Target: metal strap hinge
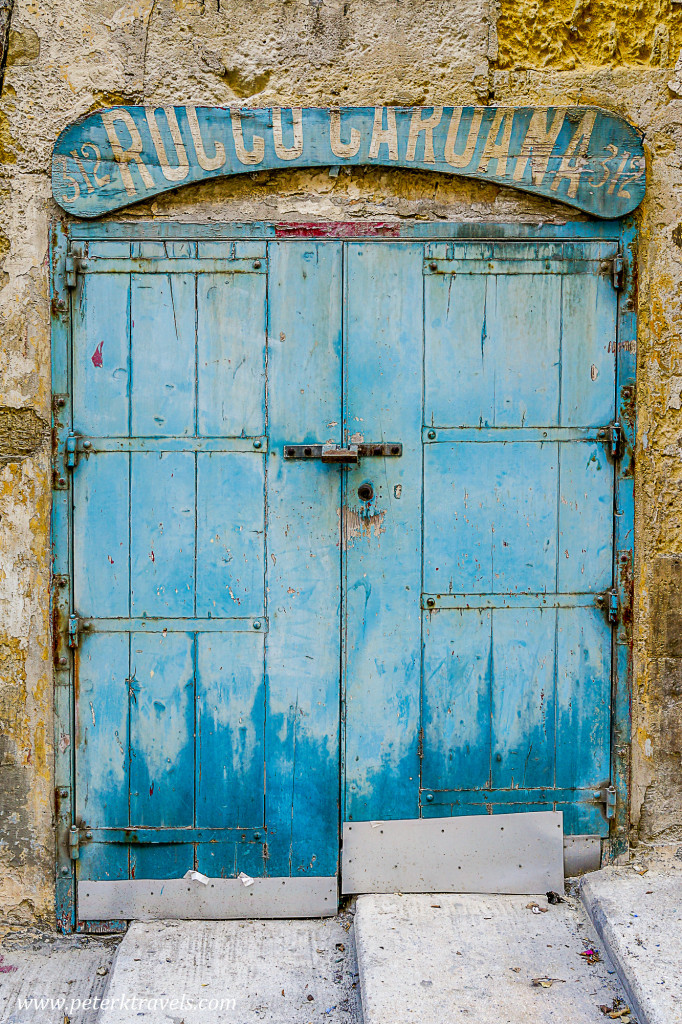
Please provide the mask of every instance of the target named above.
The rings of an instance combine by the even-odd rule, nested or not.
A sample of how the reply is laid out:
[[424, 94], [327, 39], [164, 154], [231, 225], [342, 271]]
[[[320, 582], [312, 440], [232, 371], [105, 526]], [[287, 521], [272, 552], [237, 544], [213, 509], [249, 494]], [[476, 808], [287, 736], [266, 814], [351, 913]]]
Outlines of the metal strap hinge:
[[615, 786], [611, 785], [595, 791], [595, 799], [604, 804], [606, 818], [610, 820], [615, 817], [617, 802], [617, 792]]

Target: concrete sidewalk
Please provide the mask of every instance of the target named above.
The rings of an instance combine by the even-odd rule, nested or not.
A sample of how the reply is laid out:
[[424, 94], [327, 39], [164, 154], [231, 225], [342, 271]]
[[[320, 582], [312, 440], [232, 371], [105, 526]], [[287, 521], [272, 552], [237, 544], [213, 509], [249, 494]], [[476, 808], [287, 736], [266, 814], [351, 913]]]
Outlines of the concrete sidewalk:
[[[453, 1024], [460, 1021], [470, 1024], [585, 1024], [603, 1020], [601, 1008], [623, 1007], [624, 993], [577, 898], [551, 907], [544, 897], [449, 895], [374, 895], [358, 897], [355, 924], [364, 1024]], [[597, 947], [601, 959], [580, 955]]]
[[617, 868], [610, 867], [585, 877], [580, 885], [583, 902], [604, 944], [609, 950], [627, 994], [629, 1004], [635, 1012], [640, 1024], [682, 1024], [682, 870], [654, 867], [639, 875], [637, 866]]

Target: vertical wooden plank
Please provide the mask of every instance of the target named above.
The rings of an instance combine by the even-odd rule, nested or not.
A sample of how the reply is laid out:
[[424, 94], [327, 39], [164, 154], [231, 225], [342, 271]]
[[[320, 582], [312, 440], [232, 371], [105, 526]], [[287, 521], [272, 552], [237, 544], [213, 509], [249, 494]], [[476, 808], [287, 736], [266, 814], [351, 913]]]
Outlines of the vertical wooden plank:
[[283, 462], [282, 453], [286, 442], [341, 440], [341, 366], [342, 244], [304, 240], [269, 244], [269, 413], [267, 578], [269, 631], [266, 643], [267, 692], [266, 747], [266, 819], [268, 827], [268, 875], [336, 875], [338, 866], [339, 782], [339, 644], [340, 559], [339, 544], [340, 468], [314, 462]]
[[[346, 261], [347, 313], [345, 360], [347, 436], [373, 441], [402, 441], [402, 458], [370, 459], [348, 470], [343, 512], [346, 596], [346, 820], [418, 817], [421, 632], [421, 534], [423, 307], [423, 245], [418, 243], [381, 243], [348, 243]], [[358, 487], [365, 479], [374, 482], [375, 500], [368, 506], [358, 499]]]
[[81, 459], [73, 478], [73, 527], [77, 542], [74, 547], [73, 566], [73, 585], [74, 607], [81, 616], [126, 617], [129, 609], [129, 527], [128, 476], [129, 454], [100, 452]]
[[608, 274], [595, 274], [579, 273], [567, 274], [563, 276], [562, 310], [563, 333], [561, 379], [561, 424], [567, 426], [605, 426], [614, 419], [616, 344], [615, 322], [617, 303], [617, 294]]
[[201, 453], [197, 455], [197, 566], [196, 575], [197, 597], [196, 616], [239, 617], [264, 614], [264, 456], [256, 451], [252, 453]]
[[131, 405], [132, 436], [193, 435], [195, 431], [195, 274], [131, 274], [131, 349], [133, 367]]
[[554, 610], [530, 609], [495, 609], [492, 613], [493, 672], [492, 677], [492, 788], [526, 788], [554, 785], [555, 743], [555, 641], [556, 615]]
[[133, 615], [166, 616], [190, 616], [194, 615], [195, 483], [195, 457], [193, 453], [181, 452], [151, 453], [134, 452], [131, 456], [131, 603]]
[[[83, 635], [76, 653], [75, 662], [77, 680], [75, 713], [76, 717], [75, 756], [78, 785], [76, 791], [75, 819], [90, 827], [128, 826], [128, 700], [129, 648], [128, 635], [124, 633]], [[81, 852], [78, 876], [82, 879], [118, 879], [128, 877], [128, 852], [126, 847], [100, 844], [85, 844]]]
[[425, 615], [422, 710], [423, 746], [422, 771], [422, 788], [452, 790], [463, 790], [487, 787], [490, 781], [490, 725], [491, 611], [474, 610], [442, 610]]
[[558, 424], [559, 402], [559, 375], [561, 332], [561, 275], [518, 273], [493, 277], [488, 284], [487, 320], [490, 343], [496, 354], [495, 387], [495, 426], [552, 426]]
[[[196, 826], [232, 828], [264, 826], [264, 772], [265, 689], [263, 667], [263, 635], [258, 632], [197, 633], [197, 668], [196, 691], [197, 709]], [[197, 848], [197, 869], [213, 876], [224, 876], [233, 873], [235, 860], [235, 837], [233, 833], [226, 843], [201, 844]], [[262, 857], [259, 874], [263, 873]]]
[[488, 337], [487, 304], [488, 275], [425, 273], [425, 379], [424, 422], [436, 426], [489, 426], [494, 423], [495, 351]]
[[[267, 276], [264, 266], [261, 273], [197, 274], [198, 414], [199, 434], [210, 436], [253, 436], [263, 434], [265, 421], [265, 349]], [[200, 256], [226, 258], [226, 250], [235, 249], [235, 256], [241, 256], [245, 243], [203, 243], [199, 247]], [[258, 243], [260, 262], [265, 264], [265, 243]]]
[[128, 274], [106, 274], [78, 275], [76, 288], [72, 302], [73, 427], [77, 432], [97, 436], [127, 436], [129, 423], [129, 352], [130, 278]]
[[[130, 683], [130, 817], [132, 826], [181, 826], [194, 824], [195, 761], [194, 756], [194, 636], [187, 633], [135, 633], [131, 634]], [[135, 846], [131, 850], [131, 871], [134, 877], [170, 878], [179, 876], [194, 865], [193, 845]]]
[[609, 783], [610, 766], [611, 664], [611, 630], [603, 614], [596, 608], [582, 607], [558, 610], [557, 646], [557, 726], [556, 785], [560, 788], [599, 788]]
[[561, 443], [558, 573], [558, 591], [563, 592], [603, 592], [613, 584], [613, 531], [614, 467], [607, 457], [604, 445], [595, 442], [573, 442]]

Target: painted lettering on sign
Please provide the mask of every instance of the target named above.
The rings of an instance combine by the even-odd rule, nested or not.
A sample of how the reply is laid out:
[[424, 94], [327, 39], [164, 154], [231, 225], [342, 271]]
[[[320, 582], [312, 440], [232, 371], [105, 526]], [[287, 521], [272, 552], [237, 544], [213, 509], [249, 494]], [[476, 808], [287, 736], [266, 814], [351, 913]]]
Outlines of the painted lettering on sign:
[[260, 108], [186, 107], [115, 107], [91, 115], [64, 130], [56, 142], [53, 157], [53, 194], [61, 207], [81, 217], [94, 217], [185, 184], [261, 169], [350, 165], [372, 165], [416, 168], [469, 177], [544, 195], [603, 218], [619, 217], [633, 210], [643, 198], [645, 185], [642, 139], [637, 130], [622, 118], [595, 107], [539, 108], [520, 107], [342, 108]]

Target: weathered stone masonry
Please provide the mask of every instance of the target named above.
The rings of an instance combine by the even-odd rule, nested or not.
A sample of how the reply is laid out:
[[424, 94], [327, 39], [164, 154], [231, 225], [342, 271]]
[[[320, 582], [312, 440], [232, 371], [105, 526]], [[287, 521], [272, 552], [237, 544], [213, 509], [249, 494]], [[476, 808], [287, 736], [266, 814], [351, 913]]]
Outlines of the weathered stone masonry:
[[[679, 299], [682, 280], [682, 2], [609, 0], [420, 0], [80, 0], [15, 0], [0, 110], [0, 759], [0, 911], [15, 921], [53, 920], [52, 674], [49, 637], [50, 501], [50, 348], [47, 252], [50, 221], [64, 215], [51, 201], [49, 173], [52, 144], [61, 129], [86, 112], [108, 105], [174, 103], [263, 105], [596, 104], [626, 116], [645, 133], [648, 195], [639, 213], [639, 291], [638, 430], [636, 473], [635, 658], [632, 812], [634, 839], [682, 841], [682, 730], [680, 725], [682, 538], [682, 318]], [[124, 211], [118, 219], [244, 220], [401, 219], [560, 221], [576, 216], [567, 208], [505, 189], [414, 172], [360, 168], [332, 177], [323, 171], [262, 172], [186, 188]]]

